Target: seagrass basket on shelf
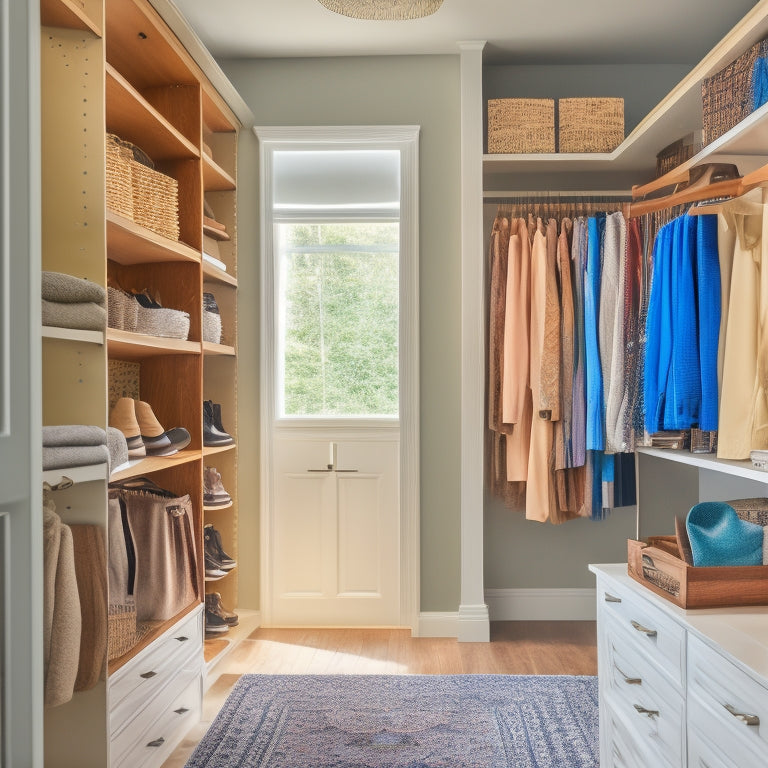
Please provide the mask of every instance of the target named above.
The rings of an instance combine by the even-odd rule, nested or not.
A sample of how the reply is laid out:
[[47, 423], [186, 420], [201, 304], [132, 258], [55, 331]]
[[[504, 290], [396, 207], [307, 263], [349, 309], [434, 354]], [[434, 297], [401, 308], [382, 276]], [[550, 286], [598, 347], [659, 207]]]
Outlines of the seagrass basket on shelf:
[[730, 130], [749, 115], [753, 110], [753, 73], [756, 60], [768, 56], [768, 38], [756, 43], [732, 62], [713, 75], [702, 80], [703, 144], [707, 145]]
[[555, 134], [554, 99], [507, 98], [488, 100], [487, 150], [489, 154], [555, 153]]
[[656, 167], [656, 177], [658, 178], [673, 170], [692, 157], [699, 151], [700, 147], [692, 135], [681, 138], [667, 146], [657, 154]]
[[605, 153], [613, 151], [624, 139], [624, 100], [620, 98], [602, 98], [564, 98], [558, 100], [558, 152], [563, 153]]
[[108, 608], [108, 660], [112, 660], [120, 657], [132, 649], [137, 641], [137, 614], [135, 604], [110, 604]]
[[131, 171], [132, 152], [129, 146], [114, 134], [107, 133], [105, 149], [106, 187], [106, 207], [110, 210], [129, 219], [133, 219], [133, 205]]

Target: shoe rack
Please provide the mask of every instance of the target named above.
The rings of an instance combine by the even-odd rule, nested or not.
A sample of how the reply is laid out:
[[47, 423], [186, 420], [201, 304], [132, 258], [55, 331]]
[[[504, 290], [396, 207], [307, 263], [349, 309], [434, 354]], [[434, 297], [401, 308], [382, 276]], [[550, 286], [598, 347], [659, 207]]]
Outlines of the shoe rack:
[[[149, 456], [131, 461], [129, 467], [107, 478], [106, 472], [59, 472], [84, 478], [66, 493], [60, 512], [64, 523], [85, 522], [107, 526], [107, 482], [146, 475], [160, 486], [192, 498], [199, 567], [198, 599], [170, 621], [157, 623], [129, 653], [108, 663], [104, 680], [90, 691], [75, 694], [70, 703], [45, 712], [46, 766], [159, 766], [190, 726], [175, 725], [147, 757], [139, 715], [126, 727], [110, 709], [110, 684], [144, 658], [151, 659], [179, 625], [188, 629], [193, 616], [202, 616], [206, 591], [218, 591], [228, 610], [237, 608], [237, 567], [216, 582], [204, 582], [203, 525], [211, 522], [221, 534], [223, 549], [237, 560], [237, 239], [236, 218], [237, 138], [241, 123], [148, 0], [41, 0], [42, 166], [43, 269], [66, 273], [131, 292], [147, 291], [160, 305], [188, 312], [191, 326], [186, 340], [144, 335], [107, 327], [105, 333], [43, 328], [43, 424], [108, 424], [110, 407], [118, 396], [132, 396], [148, 403], [163, 428], [185, 427], [191, 435], [190, 445], [172, 456]], [[106, 208], [105, 133], [112, 133], [139, 147], [154, 161], [156, 169], [178, 181], [179, 240], [169, 239]], [[222, 448], [203, 445], [203, 400], [211, 400], [221, 405], [222, 423], [235, 442]], [[219, 242], [218, 256], [226, 270], [203, 260], [203, 208], [226, 227], [226, 238]], [[203, 507], [203, 470], [215, 466], [233, 503], [225, 507]], [[223, 323], [220, 344], [203, 340], [203, 291], [214, 294]], [[162, 700], [148, 702], [139, 696], [135, 707], [146, 711], [145, 721], [161, 722]], [[195, 704], [177, 709], [199, 715], [202, 678]], [[199, 656], [200, 676], [204, 668], [202, 621], [200, 617]], [[129, 730], [136, 733], [136, 748], [125, 742]]]

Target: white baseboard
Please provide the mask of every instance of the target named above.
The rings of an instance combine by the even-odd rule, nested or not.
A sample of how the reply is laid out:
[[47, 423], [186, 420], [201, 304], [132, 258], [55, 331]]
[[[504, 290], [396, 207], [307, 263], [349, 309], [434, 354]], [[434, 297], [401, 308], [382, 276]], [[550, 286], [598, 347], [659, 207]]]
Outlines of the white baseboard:
[[461, 642], [490, 642], [490, 623], [488, 606], [484, 603], [480, 604], [460, 605], [459, 610], [458, 639]]
[[458, 612], [423, 612], [419, 614], [418, 625], [418, 637], [458, 637], [459, 616]]
[[592, 588], [562, 588], [546, 589], [527, 588], [529, 589], [485, 589], [485, 597], [491, 620], [596, 620], [596, 590]]

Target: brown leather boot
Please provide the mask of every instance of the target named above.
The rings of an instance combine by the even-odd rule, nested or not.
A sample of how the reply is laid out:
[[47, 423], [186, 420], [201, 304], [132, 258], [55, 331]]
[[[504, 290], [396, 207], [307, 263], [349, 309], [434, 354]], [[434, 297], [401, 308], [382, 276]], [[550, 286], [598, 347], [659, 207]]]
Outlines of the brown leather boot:
[[136, 417], [147, 454], [154, 456], [166, 456], [173, 455], [190, 443], [190, 435], [188, 431], [180, 426], [166, 431], [155, 416], [150, 405], [146, 402], [136, 400], [135, 405]]
[[111, 411], [109, 419], [109, 426], [116, 428], [124, 434], [127, 443], [129, 459], [146, 456], [146, 449], [136, 415], [135, 402], [132, 398], [123, 397], [119, 399]]

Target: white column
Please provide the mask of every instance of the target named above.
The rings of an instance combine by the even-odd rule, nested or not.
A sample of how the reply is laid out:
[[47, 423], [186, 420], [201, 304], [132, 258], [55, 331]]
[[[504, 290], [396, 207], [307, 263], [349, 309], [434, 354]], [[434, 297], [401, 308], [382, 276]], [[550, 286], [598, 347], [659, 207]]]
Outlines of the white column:
[[482, 196], [483, 114], [482, 85], [482, 55], [485, 41], [460, 42], [461, 107], [462, 293], [461, 481], [461, 598], [458, 633], [459, 641], [489, 641], [489, 615], [484, 596], [483, 563], [483, 519], [484, 373], [485, 365], [484, 342], [484, 278]]

